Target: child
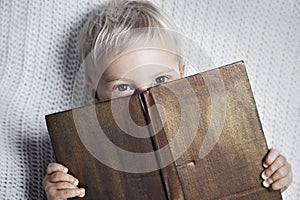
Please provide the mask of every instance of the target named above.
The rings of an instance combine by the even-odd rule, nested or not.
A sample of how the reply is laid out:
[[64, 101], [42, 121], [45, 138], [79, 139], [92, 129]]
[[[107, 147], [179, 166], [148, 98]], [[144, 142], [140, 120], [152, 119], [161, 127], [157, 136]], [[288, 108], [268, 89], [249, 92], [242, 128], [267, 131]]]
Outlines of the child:
[[[175, 27], [170, 19], [160, 10], [150, 3], [145, 1], [138, 1], [122, 0], [108, 2], [97, 9], [88, 21], [82, 30], [80, 36], [79, 45], [82, 63], [86, 68], [86, 85], [90, 93], [98, 102], [129, 95], [141, 92], [154, 85], [163, 83], [183, 77], [185, 68], [184, 63], [178, 53], [178, 42], [176, 38], [173, 34], [168, 35], [168, 30], [174, 30]], [[66, 167], [56, 163], [48, 164], [46, 175], [43, 182], [47, 195], [48, 199], [54, 200], [63, 199], [74, 197], [83, 197], [85, 194], [85, 189], [77, 187], [79, 181], [68, 173], [68, 169]], [[265, 169], [262, 173], [263, 185], [268, 188], [275, 190], [282, 190], [292, 183], [292, 174], [291, 167], [284, 157], [275, 150], [271, 149], [266, 156], [263, 163]], [[99, 79], [99, 74], [103, 75]]]

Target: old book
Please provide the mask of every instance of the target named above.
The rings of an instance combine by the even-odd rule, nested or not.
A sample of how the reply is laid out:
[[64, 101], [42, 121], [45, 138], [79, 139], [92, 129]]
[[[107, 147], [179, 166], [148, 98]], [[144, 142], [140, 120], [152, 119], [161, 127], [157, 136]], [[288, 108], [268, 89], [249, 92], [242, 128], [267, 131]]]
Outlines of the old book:
[[184, 199], [188, 200], [201, 199], [282, 199], [279, 191], [270, 191], [262, 187], [260, 175], [263, 169], [262, 161], [268, 150], [243, 61], [226, 66], [150, 88], [141, 94], [130, 96], [46, 116], [47, 125], [58, 162], [68, 167], [71, 174], [75, 175], [80, 181], [80, 186], [86, 188], [86, 199]]

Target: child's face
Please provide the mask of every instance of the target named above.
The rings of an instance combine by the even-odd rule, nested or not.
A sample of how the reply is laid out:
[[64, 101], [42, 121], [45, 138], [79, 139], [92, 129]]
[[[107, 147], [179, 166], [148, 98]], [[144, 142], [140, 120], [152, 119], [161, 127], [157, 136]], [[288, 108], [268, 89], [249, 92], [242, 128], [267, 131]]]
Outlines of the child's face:
[[184, 72], [184, 66], [179, 67], [179, 63], [178, 58], [175, 54], [166, 51], [155, 49], [145, 49], [141, 50], [132, 51], [122, 56], [113, 61], [103, 74], [103, 75], [99, 82], [97, 89], [97, 98], [101, 101], [109, 100], [115, 98], [131, 95], [135, 93], [139, 93], [144, 91], [148, 88], [152, 86], [174, 80], [182, 77]]

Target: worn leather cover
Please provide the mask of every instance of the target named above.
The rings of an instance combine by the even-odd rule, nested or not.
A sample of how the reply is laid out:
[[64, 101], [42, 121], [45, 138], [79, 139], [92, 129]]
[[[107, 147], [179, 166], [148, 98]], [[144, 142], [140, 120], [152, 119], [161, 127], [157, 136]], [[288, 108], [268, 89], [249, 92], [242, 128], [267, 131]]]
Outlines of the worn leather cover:
[[[262, 160], [268, 150], [251, 90], [245, 67], [243, 62], [238, 62], [233, 64], [154, 87], [140, 94], [122, 98], [72, 110], [46, 116], [47, 125], [51, 137], [57, 160], [69, 168], [70, 173], [75, 175], [80, 181], [80, 186], [86, 188], [86, 199], [235, 199], [282, 199], [280, 192], [267, 190], [261, 186]], [[126, 160], [120, 151], [108, 148], [100, 136], [100, 129], [113, 144], [126, 151], [138, 153], [156, 152], [149, 160], [157, 162], [157, 170], [151, 172], [135, 173], [113, 169], [107, 165], [119, 166], [126, 165]], [[140, 138], [127, 134], [131, 132], [136, 132], [130, 125], [126, 126], [129, 117], [139, 126], [144, 127], [149, 137]], [[133, 163], [137, 172], [142, 164], [146, 168], [150, 163], [144, 162]], [[116, 110], [118, 119], [126, 123], [122, 127], [115, 120]], [[103, 164], [100, 159], [106, 159], [109, 163]], [[175, 162], [168, 163], [170, 159]]]

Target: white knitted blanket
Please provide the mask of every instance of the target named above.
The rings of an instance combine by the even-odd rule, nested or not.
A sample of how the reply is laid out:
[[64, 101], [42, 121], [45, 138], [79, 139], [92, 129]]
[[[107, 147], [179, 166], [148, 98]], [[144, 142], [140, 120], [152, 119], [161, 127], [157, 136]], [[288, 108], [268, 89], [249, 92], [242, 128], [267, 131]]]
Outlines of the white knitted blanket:
[[[42, 182], [47, 164], [55, 160], [49, 136], [47, 132], [44, 115], [72, 108], [72, 96], [74, 77], [79, 64], [76, 46], [76, 38], [79, 30], [88, 15], [102, 0], [43, 0], [0, 0], [0, 157], [0, 199], [45, 199]], [[181, 32], [195, 41], [211, 58], [214, 62], [216, 67], [240, 60], [244, 60], [248, 71], [252, 87], [269, 147], [277, 148], [285, 155], [292, 164], [294, 175], [294, 182], [283, 195], [284, 199], [295, 200], [300, 199], [300, 174], [298, 170], [299, 162], [300, 128], [300, 0], [270, 0], [258, 1], [236, 0], [155, 0], [156, 4], [166, 10], [175, 20]], [[200, 69], [190, 68], [187, 74], [196, 73]], [[83, 94], [77, 98], [86, 99]]]

